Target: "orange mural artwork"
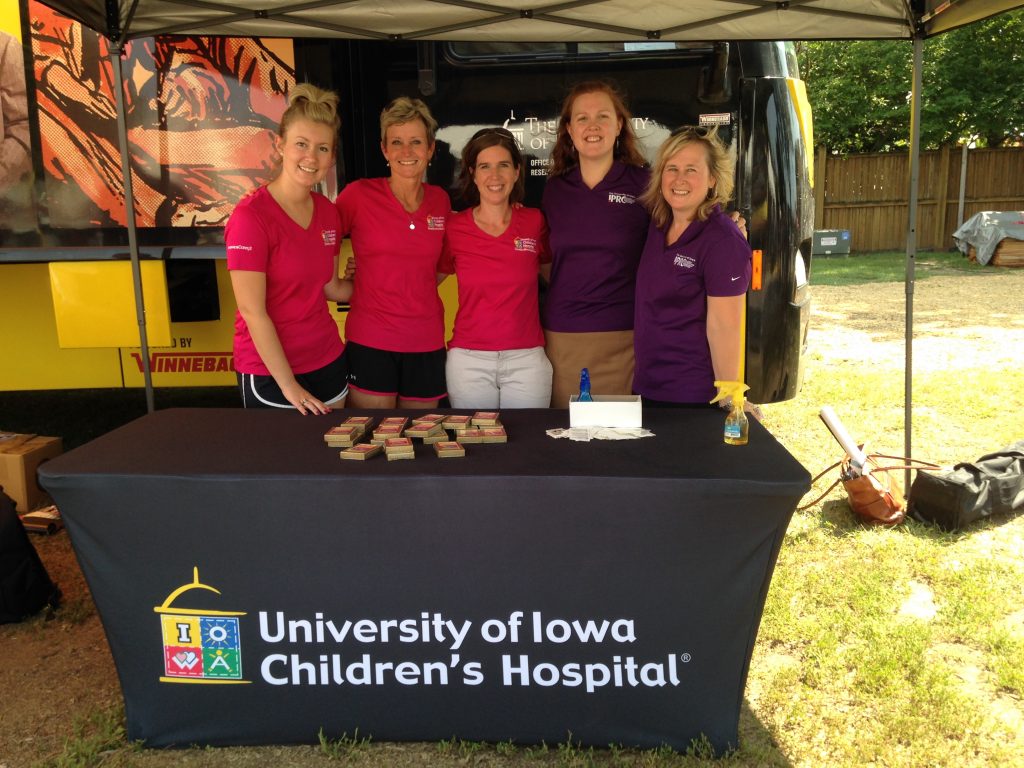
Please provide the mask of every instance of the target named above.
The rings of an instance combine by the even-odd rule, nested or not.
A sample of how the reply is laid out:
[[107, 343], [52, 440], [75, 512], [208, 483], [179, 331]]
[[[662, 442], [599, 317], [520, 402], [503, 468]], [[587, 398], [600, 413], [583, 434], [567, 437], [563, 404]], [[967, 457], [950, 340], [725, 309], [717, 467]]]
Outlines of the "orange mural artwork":
[[[240, 197], [272, 178], [273, 138], [295, 76], [291, 41], [244, 38], [162, 36], [133, 41], [126, 46], [123, 62], [126, 116], [138, 227], [223, 226]], [[116, 108], [112, 65], [107, 39], [38, 3], [31, 3], [31, 23], [39, 123], [49, 225], [58, 228], [125, 226], [126, 220], [121, 154], [117, 139]]]

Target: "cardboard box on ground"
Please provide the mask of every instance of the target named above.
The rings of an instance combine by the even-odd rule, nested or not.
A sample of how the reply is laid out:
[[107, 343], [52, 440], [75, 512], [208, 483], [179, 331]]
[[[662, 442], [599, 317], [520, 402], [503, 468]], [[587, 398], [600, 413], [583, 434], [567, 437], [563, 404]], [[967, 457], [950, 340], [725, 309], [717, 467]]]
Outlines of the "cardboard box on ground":
[[37, 484], [37, 468], [41, 463], [62, 453], [62, 440], [58, 437], [53, 437], [12, 433], [0, 431], [0, 483], [5, 493], [16, 501], [16, 508], [19, 513], [25, 513], [44, 503], [48, 503], [48, 496]]

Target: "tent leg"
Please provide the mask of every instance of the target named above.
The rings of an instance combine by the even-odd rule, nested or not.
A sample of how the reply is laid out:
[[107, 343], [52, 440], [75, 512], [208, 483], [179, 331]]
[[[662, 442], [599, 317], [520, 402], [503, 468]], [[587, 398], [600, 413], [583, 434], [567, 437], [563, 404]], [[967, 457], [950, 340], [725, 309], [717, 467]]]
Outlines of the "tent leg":
[[118, 134], [122, 159], [122, 173], [124, 186], [127, 228], [135, 298], [137, 320], [139, 328], [140, 348], [148, 413], [152, 413], [155, 408], [142, 282], [140, 261], [137, 237], [131, 165], [126, 124], [126, 108], [124, 95], [121, 59], [123, 49], [112, 47], [110, 52], [113, 74], [116, 103]]
[[[913, 362], [913, 306], [915, 282], [916, 233], [918, 206], [920, 151], [920, 133], [923, 45], [923, 38], [919, 35], [913, 38], [913, 68], [910, 137], [910, 175], [908, 228], [906, 246], [906, 265], [905, 288], [906, 297], [905, 320], [905, 381], [904, 404], [904, 456], [912, 458], [912, 416], [913, 400], [912, 396]], [[911, 470], [905, 470], [904, 487], [906, 494], [910, 491]]]

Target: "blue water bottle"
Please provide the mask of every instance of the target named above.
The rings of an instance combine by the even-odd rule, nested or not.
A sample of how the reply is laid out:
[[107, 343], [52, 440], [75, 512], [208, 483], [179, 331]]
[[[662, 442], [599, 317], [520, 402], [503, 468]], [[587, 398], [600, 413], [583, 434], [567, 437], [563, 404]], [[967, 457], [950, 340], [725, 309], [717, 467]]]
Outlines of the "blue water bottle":
[[580, 380], [580, 390], [578, 400], [580, 402], [592, 402], [590, 378], [588, 369], [585, 367], [581, 369]]

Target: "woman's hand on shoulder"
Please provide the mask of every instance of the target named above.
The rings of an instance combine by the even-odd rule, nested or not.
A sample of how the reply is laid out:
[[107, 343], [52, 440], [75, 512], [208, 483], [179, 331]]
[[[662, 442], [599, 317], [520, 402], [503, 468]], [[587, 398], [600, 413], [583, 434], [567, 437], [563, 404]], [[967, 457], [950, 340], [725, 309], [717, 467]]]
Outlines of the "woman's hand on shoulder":
[[729, 214], [731, 219], [736, 225], [745, 239], [749, 239], [749, 234], [746, 226], [747, 222], [745, 218], [741, 215], [739, 211], [733, 211]]

